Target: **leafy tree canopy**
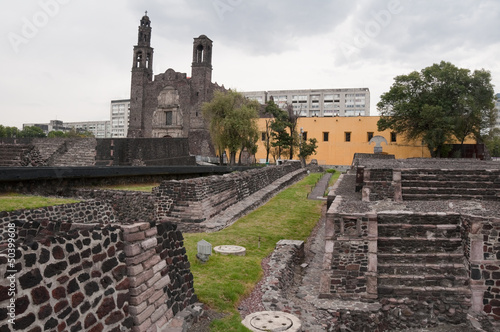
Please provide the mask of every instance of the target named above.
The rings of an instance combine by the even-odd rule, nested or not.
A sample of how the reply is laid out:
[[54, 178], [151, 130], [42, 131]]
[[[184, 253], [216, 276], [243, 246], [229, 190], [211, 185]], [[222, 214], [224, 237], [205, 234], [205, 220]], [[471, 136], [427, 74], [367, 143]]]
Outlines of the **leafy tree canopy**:
[[491, 82], [491, 74], [483, 69], [472, 72], [467, 69], [458, 68], [451, 63], [442, 61], [442, 62], [412, 73], [395, 77], [394, 82], [389, 91], [383, 94], [377, 106], [382, 118], [378, 121], [378, 129], [381, 131], [389, 129], [402, 134], [411, 140], [421, 140], [429, 149], [433, 157], [440, 157], [446, 149], [445, 145], [454, 138], [458, 139], [462, 144], [467, 137], [471, 136], [477, 139], [495, 122], [494, 99], [494, 91]]
[[246, 148], [251, 152], [256, 151], [255, 147], [258, 137], [258, 130], [257, 126], [258, 110], [260, 106], [258, 102], [249, 100], [236, 91], [230, 90], [226, 92], [215, 91], [213, 99], [209, 102], [203, 104], [202, 109], [204, 117], [209, 123], [209, 129], [213, 144], [222, 158], [223, 151], [229, 150], [231, 165], [235, 164], [236, 155], [237, 151], [241, 151]]

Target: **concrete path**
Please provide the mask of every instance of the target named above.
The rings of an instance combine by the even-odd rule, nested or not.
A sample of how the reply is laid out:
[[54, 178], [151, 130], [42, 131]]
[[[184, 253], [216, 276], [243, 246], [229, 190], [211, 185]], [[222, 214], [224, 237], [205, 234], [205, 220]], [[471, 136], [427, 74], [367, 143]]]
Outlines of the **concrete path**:
[[323, 196], [328, 186], [329, 181], [332, 175], [332, 173], [325, 173], [317, 183], [309, 195], [308, 198], [314, 200], [326, 200], [327, 198]]

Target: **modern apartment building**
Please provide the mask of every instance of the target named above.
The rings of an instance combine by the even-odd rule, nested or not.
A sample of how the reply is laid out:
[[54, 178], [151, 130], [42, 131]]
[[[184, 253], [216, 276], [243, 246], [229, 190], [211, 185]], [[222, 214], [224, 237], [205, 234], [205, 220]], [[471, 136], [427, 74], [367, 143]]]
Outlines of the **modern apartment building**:
[[52, 131], [57, 131], [68, 132], [74, 129], [82, 132], [86, 131], [90, 132], [97, 138], [104, 138], [111, 137], [111, 128], [110, 121], [94, 121], [72, 122], [64, 122], [60, 120], [50, 120], [50, 123], [33, 123], [23, 124], [23, 128], [29, 126], [35, 126], [40, 128], [47, 134]]
[[340, 89], [290, 90], [256, 91], [250, 92], [242, 92], [247, 98], [255, 100], [262, 104], [267, 103], [272, 97], [276, 104], [285, 109], [288, 105], [292, 105], [294, 110], [302, 117], [322, 117], [345, 116], [370, 116], [370, 92], [368, 88], [343, 88]]
[[116, 138], [123, 137], [127, 137], [129, 117], [130, 99], [123, 100], [111, 100], [110, 110], [111, 132], [111, 137]]

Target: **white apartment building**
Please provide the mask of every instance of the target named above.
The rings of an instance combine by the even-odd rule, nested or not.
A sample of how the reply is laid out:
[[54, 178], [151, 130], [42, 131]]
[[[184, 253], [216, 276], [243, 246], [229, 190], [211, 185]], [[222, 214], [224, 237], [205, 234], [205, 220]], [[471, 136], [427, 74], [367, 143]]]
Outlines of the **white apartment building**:
[[123, 100], [112, 100], [110, 106], [111, 135], [111, 137], [116, 138], [123, 137], [127, 137], [128, 127], [129, 114], [130, 104], [130, 99]]
[[111, 130], [110, 121], [94, 121], [72, 122], [64, 122], [60, 120], [50, 120], [50, 123], [31, 123], [23, 124], [23, 128], [29, 126], [35, 126], [40, 128], [47, 134], [52, 131], [57, 131], [68, 132], [74, 129], [78, 132], [83, 132], [87, 131], [92, 133], [96, 138], [106, 138], [111, 136]]
[[370, 116], [370, 93], [368, 88], [343, 88], [341, 89], [291, 90], [257, 91], [249, 92], [242, 92], [243, 95], [250, 99], [256, 100], [263, 105], [272, 97], [275, 103], [282, 108], [286, 108], [288, 105], [292, 105], [294, 110], [301, 116], [306, 117], [322, 117], [345, 116]]

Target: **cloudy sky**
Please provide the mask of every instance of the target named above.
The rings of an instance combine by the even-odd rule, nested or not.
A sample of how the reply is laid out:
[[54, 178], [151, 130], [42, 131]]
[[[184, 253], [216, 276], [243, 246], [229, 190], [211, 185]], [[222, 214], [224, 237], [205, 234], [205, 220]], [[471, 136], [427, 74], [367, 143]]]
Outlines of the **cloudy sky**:
[[133, 47], [137, 42], [137, 26], [146, 9], [152, 22], [152, 45], [154, 49], [154, 73], [158, 74], [170, 68], [190, 74], [193, 37], [204, 34], [213, 40], [213, 81], [241, 91], [329, 88], [368, 87], [371, 92], [371, 113], [376, 114], [376, 105], [381, 94], [389, 89], [395, 76], [424, 68], [445, 59], [462, 68], [490, 70], [497, 93], [500, 92], [500, 0], [203, 0], [23, 0], [5, 2], [0, 15], [0, 124], [19, 127], [28, 122], [47, 122], [52, 119], [67, 121], [109, 120], [109, 102], [114, 99], [129, 99]]

